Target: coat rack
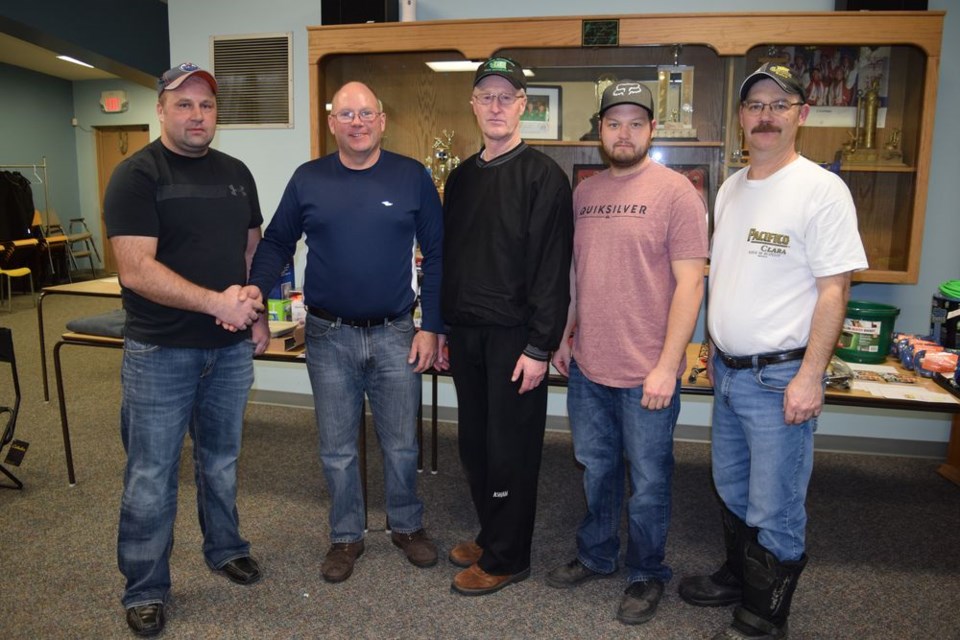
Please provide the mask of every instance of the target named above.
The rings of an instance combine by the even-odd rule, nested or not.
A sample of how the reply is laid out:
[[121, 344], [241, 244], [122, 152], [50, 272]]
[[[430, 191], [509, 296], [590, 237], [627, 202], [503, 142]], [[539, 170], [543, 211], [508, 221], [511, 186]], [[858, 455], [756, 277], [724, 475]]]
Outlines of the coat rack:
[[49, 201], [48, 178], [46, 157], [44, 155], [40, 163], [22, 164], [0, 164], [0, 170], [15, 169], [33, 169], [33, 179], [40, 182], [43, 186], [44, 202], [43, 212], [41, 222], [45, 234], [49, 226]]

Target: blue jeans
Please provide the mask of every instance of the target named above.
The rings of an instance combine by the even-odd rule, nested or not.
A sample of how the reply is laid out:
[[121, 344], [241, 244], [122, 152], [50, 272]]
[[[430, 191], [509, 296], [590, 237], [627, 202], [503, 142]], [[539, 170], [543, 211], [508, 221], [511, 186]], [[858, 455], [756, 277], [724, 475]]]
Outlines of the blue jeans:
[[714, 482], [719, 495], [729, 510], [750, 526], [759, 528], [759, 543], [783, 562], [798, 560], [804, 552], [806, 519], [805, 500], [813, 463], [813, 436], [816, 426], [816, 418], [796, 426], [784, 423], [784, 390], [801, 366], [801, 360], [736, 370], [726, 367], [718, 356], [713, 358], [714, 394], [712, 437], [712, 469]]
[[188, 430], [193, 441], [193, 453], [199, 523], [203, 534], [203, 554], [211, 568], [220, 568], [229, 561], [249, 554], [249, 543], [240, 536], [236, 505], [238, 456], [240, 452], [244, 409], [253, 379], [253, 343], [247, 340], [232, 346], [218, 349], [167, 348], [126, 338], [121, 373], [122, 386], [121, 435], [127, 458], [118, 535], [118, 565], [127, 581], [122, 601], [125, 607], [166, 601], [170, 587], [169, 559], [173, 544], [173, 530], [177, 507], [178, 473], [183, 440]]
[[330, 521], [332, 543], [355, 542], [363, 538], [365, 523], [357, 444], [364, 394], [368, 397], [383, 458], [386, 511], [391, 529], [398, 533], [411, 533], [422, 528], [423, 505], [416, 493], [418, 445], [416, 435], [416, 420], [421, 393], [421, 378], [407, 361], [414, 334], [414, 325], [410, 316], [369, 328], [354, 328], [308, 315], [306, 330], [307, 367], [314, 396], [321, 462], [331, 498]]
[[591, 570], [606, 574], [617, 571], [620, 544], [619, 531], [625, 487], [624, 456], [629, 466], [631, 495], [627, 504], [628, 522], [628, 537], [625, 563], [629, 571], [628, 582], [654, 580], [669, 581], [673, 571], [664, 563], [665, 547], [672, 509], [671, 482], [674, 465], [673, 434], [680, 410], [679, 381], [670, 405], [662, 410], [646, 410], [641, 405], [643, 387], [614, 388], [592, 382], [585, 377], [575, 362], [571, 362], [568, 389], [568, 407], [576, 460], [585, 467], [583, 482], [587, 505], [587, 513], [577, 532], [578, 559]]

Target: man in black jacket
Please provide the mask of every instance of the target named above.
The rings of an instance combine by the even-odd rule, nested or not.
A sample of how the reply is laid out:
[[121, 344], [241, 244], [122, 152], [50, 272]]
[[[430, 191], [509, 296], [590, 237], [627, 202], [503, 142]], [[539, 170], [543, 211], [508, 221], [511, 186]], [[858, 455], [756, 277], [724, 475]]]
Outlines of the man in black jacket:
[[454, 578], [453, 589], [465, 595], [486, 595], [529, 576], [538, 477], [546, 418], [547, 386], [544, 382], [550, 353], [561, 343], [568, 304], [573, 221], [571, 192], [567, 176], [554, 161], [522, 142], [519, 124], [526, 105], [526, 81], [521, 67], [513, 60], [492, 57], [477, 69], [471, 102], [483, 139], [483, 148], [452, 172], [445, 185], [444, 222], [445, 230], [442, 311], [449, 328], [449, 359], [458, 396], [460, 457], [466, 471], [481, 530], [473, 541], [461, 542], [450, 553], [450, 562], [466, 568]]

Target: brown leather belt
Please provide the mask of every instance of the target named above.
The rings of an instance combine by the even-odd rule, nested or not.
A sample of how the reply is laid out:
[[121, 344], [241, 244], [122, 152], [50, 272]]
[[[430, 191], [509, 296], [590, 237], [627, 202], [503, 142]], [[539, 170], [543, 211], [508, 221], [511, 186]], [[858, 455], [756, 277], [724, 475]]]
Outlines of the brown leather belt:
[[726, 367], [733, 369], [744, 369], [756, 366], [763, 366], [772, 364], [788, 362], [803, 359], [807, 348], [800, 348], [791, 350], [779, 352], [760, 354], [753, 356], [733, 356], [717, 350], [719, 357]]

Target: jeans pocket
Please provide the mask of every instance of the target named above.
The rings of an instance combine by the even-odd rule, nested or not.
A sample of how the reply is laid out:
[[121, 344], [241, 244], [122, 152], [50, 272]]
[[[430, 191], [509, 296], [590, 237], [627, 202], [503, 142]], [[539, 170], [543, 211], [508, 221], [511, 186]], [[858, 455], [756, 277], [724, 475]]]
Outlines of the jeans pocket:
[[802, 361], [798, 360], [796, 361], [766, 365], [758, 370], [755, 374], [756, 381], [761, 387], [780, 392], [784, 391], [795, 376]]
[[306, 326], [306, 338], [309, 340], [315, 340], [324, 338], [336, 328], [335, 323], [308, 315]]
[[388, 326], [399, 333], [408, 333], [414, 331], [414, 324], [412, 316], [408, 314], [406, 314], [388, 323]]
[[158, 345], [147, 343], [135, 340], [129, 337], [125, 337], [124, 342], [124, 349], [127, 353], [134, 354], [146, 354], [154, 352], [162, 348]]

